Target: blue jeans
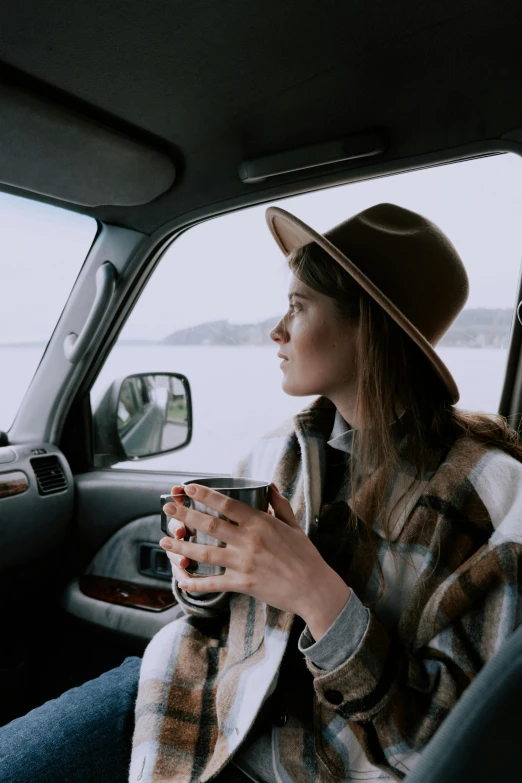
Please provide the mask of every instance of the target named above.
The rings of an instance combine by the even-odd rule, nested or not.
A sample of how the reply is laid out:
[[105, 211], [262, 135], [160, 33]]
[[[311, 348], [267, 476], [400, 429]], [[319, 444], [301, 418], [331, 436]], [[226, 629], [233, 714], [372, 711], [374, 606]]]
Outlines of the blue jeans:
[[137, 694], [141, 658], [132, 656], [126, 658], [121, 665], [82, 685], [71, 689], [0, 728], [0, 782], [5, 783], [55, 783], [62, 781], [69, 783], [102, 783], [107, 780], [113, 783], [127, 783], [134, 725], [134, 706]]
[[[134, 726], [134, 709], [138, 686], [141, 658], [132, 656], [126, 658], [121, 665], [82, 685], [71, 689], [0, 728], [0, 783], [109, 783], [127, 783]], [[249, 778], [232, 765], [227, 766], [212, 783], [251, 783]]]

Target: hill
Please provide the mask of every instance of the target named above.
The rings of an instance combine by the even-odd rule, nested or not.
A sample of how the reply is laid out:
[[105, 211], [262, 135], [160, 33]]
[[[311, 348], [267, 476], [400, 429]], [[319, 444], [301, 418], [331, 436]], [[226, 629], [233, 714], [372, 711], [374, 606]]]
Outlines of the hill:
[[[513, 314], [513, 309], [468, 308], [462, 312], [439, 343], [440, 346], [480, 347], [493, 347], [506, 348], [508, 345]], [[280, 319], [276, 316], [255, 324], [232, 324], [227, 320], [212, 321], [174, 332], [161, 342], [170, 345], [273, 345], [268, 334]]]
[[470, 308], [462, 311], [454, 323], [438, 344], [442, 346], [493, 347], [507, 348], [508, 346], [513, 316], [513, 308], [498, 309], [480, 308]]
[[276, 316], [256, 324], [232, 324], [227, 320], [222, 320], [204, 323], [193, 327], [175, 332], [164, 339], [163, 342], [172, 345], [266, 345], [273, 344], [269, 337], [269, 333], [280, 319]]

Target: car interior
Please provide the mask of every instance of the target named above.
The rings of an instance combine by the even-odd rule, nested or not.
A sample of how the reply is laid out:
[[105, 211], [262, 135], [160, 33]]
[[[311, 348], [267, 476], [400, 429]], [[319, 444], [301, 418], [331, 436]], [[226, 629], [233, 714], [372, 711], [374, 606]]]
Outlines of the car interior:
[[[263, 389], [261, 358], [277, 307], [256, 308], [275, 279], [276, 249], [265, 252], [263, 209], [272, 204], [297, 204], [313, 225], [313, 199], [370, 198], [381, 183], [392, 201], [396, 183], [409, 181], [411, 209], [421, 197], [418, 175], [449, 214], [463, 202], [464, 195], [448, 183], [457, 171], [478, 171], [468, 192], [487, 203], [487, 215], [507, 215], [516, 239], [522, 202], [522, 90], [521, 5], [510, 0], [441, 0], [437, 3], [317, 0], [198, 2], [20, 0], [3, 6], [0, 33], [0, 210], [34, 214], [34, 228], [21, 229], [11, 216], [12, 238], [0, 258], [0, 400], [0, 489], [0, 597], [3, 625], [0, 653], [0, 726], [119, 664], [129, 655], [141, 655], [153, 635], [182, 613], [171, 590], [171, 566], [161, 546], [161, 496], [192, 477], [228, 474], [253, 437], [244, 423], [231, 428], [235, 409], [264, 426], [257, 389]], [[514, 703], [504, 708], [497, 660], [489, 662], [430, 746], [411, 781], [503, 780], [498, 753], [513, 772], [511, 730], [521, 721], [520, 633], [502, 650], [501, 672], [512, 666], [515, 673], [506, 694]], [[521, 250], [514, 239], [511, 275], [504, 274], [493, 255], [482, 276], [493, 292], [498, 277], [508, 292], [505, 307], [504, 338], [491, 328], [470, 384], [477, 393], [488, 375], [496, 382], [492, 405], [518, 429], [522, 410]], [[486, 720], [482, 675], [500, 695], [491, 714], [504, 721], [494, 738], [487, 723], [457, 741], [465, 719]], [[16, 247], [32, 237], [38, 250], [29, 252], [32, 272], [17, 270]], [[507, 198], [501, 182], [487, 177], [509, 163], [513, 186]], [[72, 258], [69, 242], [76, 228], [84, 232]], [[481, 764], [477, 767], [476, 739], [483, 736]], [[441, 762], [454, 742], [451, 768]], [[296, 400], [280, 418], [305, 406]], [[238, 264], [228, 267], [226, 256], [234, 251]], [[14, 294], [6, 285], [11, 276], [18, 281]], [[46, 245], [46, 225], [57, 245]], [[224, 361], [210, 357], [218, 345]], [[36, 325], [24, 338], [31, 316]]]

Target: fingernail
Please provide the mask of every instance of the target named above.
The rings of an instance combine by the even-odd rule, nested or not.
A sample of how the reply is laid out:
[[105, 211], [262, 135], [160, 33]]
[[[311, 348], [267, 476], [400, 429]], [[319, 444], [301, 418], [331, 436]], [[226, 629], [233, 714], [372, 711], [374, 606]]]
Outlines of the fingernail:
[[276, 490], [278, 493], [279, 491], [279, 490], [276, 484], [272, 482], [270, 486]]
[[167, 549], [172, 549], [172, 544], [169, 538], [165, 538], [160, 541], [160, 545]]
[[188, 583], [184, 581], [177, 582], [180, 589], [184, 590], [188, 587]]
[[188, 494], [192, 496], [195, 495], [196, 491], [196, 487], [192, 485], [188, 485], [187, 487], [186, 485], [185, 492]]

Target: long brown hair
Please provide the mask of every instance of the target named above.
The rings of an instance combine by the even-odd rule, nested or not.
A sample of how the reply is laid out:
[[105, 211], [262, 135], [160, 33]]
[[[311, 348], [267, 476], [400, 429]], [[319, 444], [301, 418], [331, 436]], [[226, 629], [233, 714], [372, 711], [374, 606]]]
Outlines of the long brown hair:
[[[355, 507], [356, 491], [360, 488], [358, 509], [363, 509], [370, 547], [373, 540], [369, 529], [376, 518], [380, 518], [386, 538], [390, 542], [389, 516], [385, 517], [388, 484], [400, 461], [397, 439], [393, 435], [389, 423], [398, 416], [397, 402], [408, 411], [407, 459], [419, 471], [411, 484], [424, 478], [435, 450], [448, 449], [459, 436], [471, 436], [489, 446], [498, 448], [522, 462], [522, 444], [517, 433], [502, 415], [465, 411], [452, 405], [448, 392], [422, 351], [372, 297], [320, 246], [313, 242], [299, 249], [288, 260], [289, 267], [299, 280], [313, 289], [333, 299], [340, 322], [350, 321], [359, 323], [359, 356], [365, 359], [358, 362], [358, 386], [355, 413], [359, 426], [354, 432], [354, 449], [357, 454], [357, 478], [354, 465], [355, 460], [351, 460], [351, 479], [352, 507]], [[375, 471], [367, 491], [358, 482], [371, 470]]]

